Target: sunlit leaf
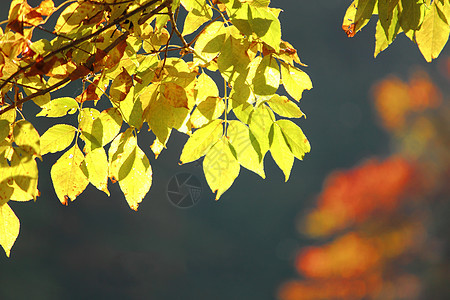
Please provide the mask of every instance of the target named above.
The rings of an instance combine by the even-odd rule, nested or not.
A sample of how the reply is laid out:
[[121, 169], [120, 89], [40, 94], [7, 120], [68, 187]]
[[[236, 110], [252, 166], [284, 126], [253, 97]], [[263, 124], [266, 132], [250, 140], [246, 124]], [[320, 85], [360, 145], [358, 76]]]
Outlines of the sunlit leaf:
[[133, 82], [132, 78], [129, 74], [126, 69], [122, 67], [122, 70], [120, 74], [116, 77], [114, 79], [111, 85], [110, 90], [110, 96], [113, 101], [119, 102], [124, 100], [127, 96], [133, 84]]
[[299, 118], [305, 115], [303, 113], [300, 109], [295, 103], [284, 96], [280, 96], [276, 94], [275, 93], [267, 102], [267, 103], [274, 112], [280, 116], [290, 118]]
[[251, 133], [254, 135], [260, 146], [261, 154], [264, 158], [265, 153], [269, 150], [269, 139], [268, 134], [273, 122], [275, 121], [275, 117], [272, 111], [268, 109], [266, 105], [262, 104], [255, 109], [252, 113], [250, 117], [249, 126]]
[[294, 160], [294, 156], [291, 152], [289, 146], [287, 145], [285, 137], [277, 123], [274, 123], [271, 128], [269, 133], [270, 147], [270, 152], [274, 160], [283, 172], [285, 176], [285, 182], [289, 179], [290, 174], [293, 164]]
[[41, 137], [40, 144], [41, 142], [41, 154], [44, 155], [48, 153], [54, 153], [66, 149], [72, 142], [75, 136], [77, 129], [71, 125], [65, 124], [56, 124], [48, 129]]
[[[446, 44], [449, 38], [450, 32], [450, 25], [446, 21], [443, 13], [438, 7], [436, 0], [432, 5], [428, 7], [420, 29], [415, 34], [417, 44], [421, 52], [427, 61], [430, 62], [434, 59], [437, 58]], [[446, 5], [450, 7], [450, 3]]]
[[244, 167], [254, 172], [259, 175], [263, 178], [265, 178], [264, 168], [263, 164], [262, 155], [261, 155], [258, 142], [250, 132], [249, 128], [241, 122], [233, 120], [229, 122], [227, 129], [227, 136], [236, 153], [237, 159], [240, 164]]
[[217, 142], [223, 134], [223, 125], [221, 120], [215, 120], [201, 128], [196, 130], [189, 138], [183, 148], [182, 153], [180, 157], [180, 162], [183, 164], [194, 161], [198, 159], [207, 153], [212, 146]]
[[11, 185], [14, 189], [13, 193], [10, 197], [11, 200], [20, 201], [26, 201], [34, 199], [34, 201], [39, 194], [37, 189], [38, 179], [38, 168], [35, 160], [32, 155], [25, 151], [20, 148], [14, 148], [14, 150], [11, 161], [11, 176], [13, 180], [13, 184]]
[[104, 148], [97, 148], [87, 153], [82, 164], [81, 163], [81, 168], [86, 177], [96, 188], [104, 192], [109, 196], [110, 195], [107, 187], [108, 175], [108, 162], [106, 154]]
[[217, 192], [215, 200], [218, 200], [223, 193], [230, 187], [238, 175], [240, 170], [240, 166], [230, 147], [228, 140], [224, 137], [216, 142], [207, 152], [203, 161], [203, 168], [206, 180], [213, 193]]
[[285, 119], [276, 121], [276, 123], [279, 127], [293, 155], [300, 160], [303, 160], [304, 155], [309, 152], [311, 148], [309, 142], [300, 127], [296, 125], [296, 124], [289, 120], [283, 120]]
[[75, 99], [68, 97], [64, 97], [60, 98], [54, 99], [42, 107], [42, 110], [35, 116], [54, 117], [60, 117], [64, 116], [68, 114], [74, 114], [78, 109], [78, 105]]
[[275, 94], [280, 84], [280, 70], [277, 61], [271, 56], [265, 56], [261, 61], [256, 70], [256, 73], [253, 79], [254, 89], [255, 94], [269, 96]]
[[195, 88], [197, 92], [196, 95], [196, 103], [197, 105], [201, 102], [205, 100], [209, 97], [218, 97], [219, 95], [219, 91], [216, 84], [212, 78], [205, 73], [203, 73], [198, 76], [197, 82]]
[[40, 138], [39, 134], [31, 123], [25, 120], [19, 120], [15, 125], [13, 130], [14, 140], [15, 143], [24, 150], [33, 155], [40, 157], [41, 155], [40, 142]]
[[8, 204], [4, 203], [0, 203], [0, 243], [5, 251], [7, 256], [9, 258], [11, 249], [15, 242], [19, 234], [20, 224], [19, 220], [14, 213]]
[[198, 128], [208, 123], [213, 120], [219, 118], [223, 114], [225, 107], [225, 103], [221, 98], [215, 97], [208, 97], [205, 101], [201, 102], [194, 110], [191, 116], [191, 122], [193, 127]]
[[79, 146], [75, 145], [65, 152], [56, 162], [51, 169], [51, 177], [56, 194], [62, 204], [68, 205], [69, 200], [73, 201], [80, 194], [84, 191], [89, 182], [80, 167], [81, 164], [84, 160], [84, 155], [78, 147]]
[[294, 99], [298, 101], [302, 98], [302, 94], [305, 89], [309, 90], [313, 88], [311, 80], [307, 74], [301, 70], [293, 66], [287, 64], [281, 61], [281, 70], [282, 82], [286, 90]]

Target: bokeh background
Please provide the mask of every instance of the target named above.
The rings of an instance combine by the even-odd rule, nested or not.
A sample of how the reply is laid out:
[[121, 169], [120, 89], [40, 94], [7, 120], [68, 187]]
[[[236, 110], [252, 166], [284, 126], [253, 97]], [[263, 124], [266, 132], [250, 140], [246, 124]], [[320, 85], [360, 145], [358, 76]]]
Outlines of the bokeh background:
[[[439, 59], [427, 64], [414, 44], [401, 34], [386, 51], [373, 59], [375, 20], [353, 38], [348, 38], [341, 28], [342, 18], [350, 1], [275, 1], [270, 5], [284, 9], [281, 17], [283, 39], [289, 41], [298, 51], [314, 84], [314, 90], [305, 92], [300, 107], [307, 117], [298, 123], [310, 140], [313, 149], [302, 162], [296, 160], [288, 183], [270, 156], [265, 157], [267, 180], [243, 169], [231, 188], [216, 202], [206, 183], [200, 165], [193, 163], [179, 167], [178, 160], [186, 136], [179, 134], [172, 135], [167, 148], [156, 161], [149, 147], [153, 138], [141, 138], [140, 143], [150, 158], [154, 173], [152, 188], [136, 212], [130, 210], [117, 184], [110, 185], [111, 198], [91, 186], [66, 208], [59, 203], [50, 181], [50, 168], [59, 156], [50, 154], [40, 164], [39, 197], [37, 202], [9, 203], [21, 221], [21, 231], [9, 259], [0, 254], [0, 299], [284, 299], [449, 299], [449, 214], [448, 168], [450, 77], [450, 45], [446, 46]], [[204, 188], [199, 203], [188, 209], [178, 209], [168, 201], [166, 189], [170, 179], [179, 172], [192, 172], [200, 181]], [[9, 1], [1, 3], [0, 19], [6, 19]], [[41, 134], [49, 127], [39, 118], [37, 128]], [[388, 119], [404, 119], [401, 125], [391, 125]], [[28, 1], [33, 7], [40, 1]], [[410, 95], [422, 95], [419, 100]]]

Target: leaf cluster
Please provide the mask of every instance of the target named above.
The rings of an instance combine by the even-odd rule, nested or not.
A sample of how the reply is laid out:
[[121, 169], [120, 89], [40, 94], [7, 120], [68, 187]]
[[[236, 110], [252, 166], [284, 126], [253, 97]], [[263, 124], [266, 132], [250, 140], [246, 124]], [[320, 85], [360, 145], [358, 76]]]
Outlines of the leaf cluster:
[[398, 34], [403, 33], [412, 41], [416, 44], [427, 62], [431, 62], [433, 59], [437, 58], [448, 41], [450, 33], [450, 1], [444, 0], [354, 0], [348, 8], [344, 17], [342, 27], [349, 37], [352, 37], [368, 23], [373, 15], [377, 15], [378, 17], [375, 36], [376, 42], [374, 55], [375, 57], [389, 46], [394, 41]]
[[[264, 158], [268, 151], [288, 179], [295, 158], [302, 159], [311, 147], [302, 130], [289, 118], [301, 118], [305, 114], [296, 106], [304, 91], [312, 88], [310, 77], [298, 67], [303, 66], [293, 46], [281, 39], [280, 10], [269, 7], [270, 1], [258, 0], [247, 1], [153, 0], [88, 0], [68, 1], [56, 8], [52, 0], [45, 0], [36, 8], [29, 6], [25, 0], [12, 0], [7, 25], [0, 37], [0, 237], [0, 243], [8, 255], [19, 231], [19, 221], [6, 202], [36, 200], [38, 179], [36, 159], [51, 153], [62, 153], [51, 169], [51, 177], [56, 194], [63, 205], [68, 205], [90, 184], [109, 195], [108, 182], [118, 183], [131, 209], [136, 210], [151, 187], [152, 169], [149, 159], [137, 141], [150, 135], [142, 128], [148, 128], [155, 136], [151, 149], [157, 158], [166, 146], [173, 129], [189, 135], [180, 158], [181, 163], [188, 163], [204, 157], [203, 166], [207, 182], [217, 199], [232, 185], [242, 166], [265, 178]], [[57, 123], [40, 135], [28, 119], [22, 105], [30, 100], [41, 108], [36, 117], [53, 118]], [[82, 81], [82, 92], [72, 97], [55, 98], [52, 93], [75, 81]], [[53, 34], [53, 39], [34, 39], [36, 29]], [[53, 15], [57, 19], [53, 30], [46, 28], [47, 20]], [[294, 101], [277, 94], [281, 84]], [[76, 116], [76, 125], [66, 122], [69, 115]]]

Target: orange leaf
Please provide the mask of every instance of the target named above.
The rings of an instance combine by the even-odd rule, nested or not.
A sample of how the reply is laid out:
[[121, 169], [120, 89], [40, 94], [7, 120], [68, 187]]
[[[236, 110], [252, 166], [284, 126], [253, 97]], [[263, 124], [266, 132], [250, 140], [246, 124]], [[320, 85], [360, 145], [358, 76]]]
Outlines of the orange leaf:
[[174, 107], [177, 108], [181, 107], [188, 108], [188, 99], [186, 95], [186, 92], [184, 88], [174, 83], [170, 82], [167, 82], [162, 84], [164, 98], [165, 97], [167, 99], [169, 104]]
[[110, 96], [113, 101], [123, 101], [126, 97], [130, 90], [133, 84], [133, 82], [132, 78], [124, 67], [122, 67], [122, 71], [114, 80], [111, 86], [110, 91]]

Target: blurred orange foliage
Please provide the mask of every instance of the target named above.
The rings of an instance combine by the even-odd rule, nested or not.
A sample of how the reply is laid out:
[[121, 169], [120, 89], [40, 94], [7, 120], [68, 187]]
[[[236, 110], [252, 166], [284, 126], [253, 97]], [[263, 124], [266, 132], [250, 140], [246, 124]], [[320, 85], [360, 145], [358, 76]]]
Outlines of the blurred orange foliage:
[[[315, 239], [324, 239], [320, 245], [307, 246], [298, 251], [294, 265], [297, 271], [303, 278], [288, 281], [279, 287], [278, 296], [279, 300], [360, 299], [392, 300], [397, 299], [450, 299], [448, 288], [450, 264], [444, 250], [449, 248], [449, 222], [442, 219], [442, 214], [449, 210], [450, 189], [448, 183], [450, 171], [450, 103], [426, 73], [420, 71], [414, 73], [407, 84], [393, 75], [373, 86], [375, 107], [384, 127], [392, 133], [393, 154], [384, 160], [372, 158], [349, 170], [334, 171], [325, 180], [322, 192], [317, 197], [317, 204], [307, 215], [303, 215], [299, 223], [299, 231]], [[445, 62], [445, 76], [450, 77], [450, 57]], [[437, 235], [438, 227], [442, 232]]]
[[417, 71], [412, 76], [408, 84], [404, 82], [395, 76], [391, 76], [375, 85], [374, 90], [375, 106], [384, 126], [388, 129], [401, 129], [405, 124], [405, 120], [411, 112], [423, 111], [428, 108], [436, 108], [442, 103], [442, 94], [438, 87], [431, 81], [427, 73], [421, 71]]
[[414, 164], [401, 157], [395, 156], [381, 162], [374, 159], [369, 160], [360, 166], [348, 171], [337, 171], [328, 176], [325, 182], [324, 189], [317, 199], [317, 207], [306, 218], [304, 231], [310, 235], [315, 236], [327, 235], [353, 224], [364, 222], [367, 218], [380, 213], [392, 212], [399, 204], [405, 195], [409, 194], [413, 191], [415, 184], [415, 168]]

